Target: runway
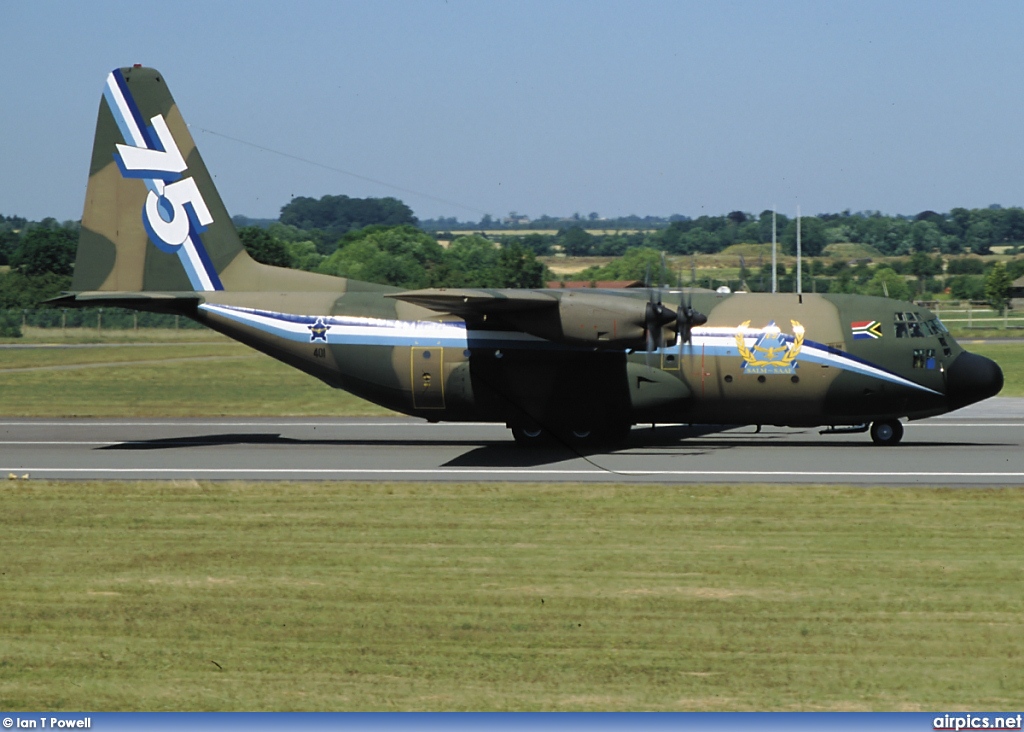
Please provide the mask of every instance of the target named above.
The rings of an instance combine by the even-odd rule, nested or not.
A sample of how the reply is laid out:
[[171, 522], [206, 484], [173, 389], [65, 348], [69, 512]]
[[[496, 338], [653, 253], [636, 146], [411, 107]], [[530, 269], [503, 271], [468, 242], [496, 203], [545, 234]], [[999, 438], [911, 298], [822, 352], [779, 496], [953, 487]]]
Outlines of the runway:
[[562, 447], [525, 451], [516, 447], [508, 430], [498, 424], [431, 424], [408, 418], [184, 419], [0, 419], [0, 476], [35, 479], [200, 480], [545, 481], [687, 483], [814, 483], [867, 485], [1024, 486], [1024, 399], [997, 398], [942, 417], [906, 424], [906, 436], [899, 447], [875, 447], [867, 434], [820, 435], [818, 429], [755, 428], [635, 427], [629, 447], [612, 453], [581, 455]]

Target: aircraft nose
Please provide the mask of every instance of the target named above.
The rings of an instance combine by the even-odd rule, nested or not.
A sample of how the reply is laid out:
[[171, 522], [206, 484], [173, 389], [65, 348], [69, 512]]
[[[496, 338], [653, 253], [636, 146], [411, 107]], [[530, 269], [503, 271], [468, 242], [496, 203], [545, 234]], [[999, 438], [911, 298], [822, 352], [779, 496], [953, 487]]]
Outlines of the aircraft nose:
[[953, 409], [974, 403], [995, 395], [1000, 391], [1003, 385], [1003, 374], [999, 366], [993, 361], [985, 357], [964, 351], [956, 358], [947, 371], [947, 396]]

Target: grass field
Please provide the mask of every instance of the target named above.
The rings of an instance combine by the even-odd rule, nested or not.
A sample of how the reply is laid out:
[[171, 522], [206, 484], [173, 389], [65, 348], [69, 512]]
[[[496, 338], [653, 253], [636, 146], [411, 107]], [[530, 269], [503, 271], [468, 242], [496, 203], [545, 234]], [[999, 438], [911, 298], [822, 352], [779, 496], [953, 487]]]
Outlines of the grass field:
[[[0, 706], [9, 709], [179, 710], [540, 709], [565, 710], [859, 709], [1012, 708], [1023, 704], [1024, 624], [1020, 591], [1024, 549], [1019, 539], [1024, 490], [849, 489], [817, 486], [621, 486], [489, 484], [227, 483], [75, 483], [8, 481], [0, 483]], [[339, 415], [385, 412], [211, 333], [179, 334], [169, 343], [150, 333], [144, 345], [113, 344], [98, 348], [2, 350], [0, 386], [6, 416]], [[1024, 395], [1024, 347], [984, 342], [967, 347], [999, 361], [1007, 375], [1006, 395]]]
[[392, 413], [325, 384], [240, 344], [225, 339], [221, 342], [135, 346], [117, 344], [100, 348], [3, 350], [0, 354], [0, 412], [7, 416], [73, 417], [133, 416], [164, 417], [189, 416], [283, 416], [388, 414]]
[[1024, 340], [1020, 343], [993, 343], [979, 342], [973, 343], [960, 341], [964, 348], [971, 352], [991, 358], [999, 364], [1004, 374], [1004, 387], [999, 396], [1008, 397], [1024, 397]]
[[0, 617], [0, 706], [9, 709], [236, 709], [655, 709], [1012, 709], [1024, 703], [1024, 626], [1020, 590], [1024, 551], [1019, 539], [1024, 490], [951, 490], [800, 487], [357, 484], [10, 483], [0, 484], [0, 577], [5, 607]]

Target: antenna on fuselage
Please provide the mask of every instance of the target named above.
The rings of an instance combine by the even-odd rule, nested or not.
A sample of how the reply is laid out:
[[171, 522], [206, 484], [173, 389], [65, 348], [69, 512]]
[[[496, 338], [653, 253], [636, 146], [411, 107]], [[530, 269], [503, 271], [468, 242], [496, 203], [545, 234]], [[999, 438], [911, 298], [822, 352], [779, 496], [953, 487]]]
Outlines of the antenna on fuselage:
[[797, 209], [796, 247], [797, 267], [796, 282], [797, 294], [802, 294], [802, 284], [801, 280], [802, 270], [801, 247], [801, 214], [800, 207], [798, 204]]
[[776, 211], [773, 205], [772, 214], [772, 247], [771, 270], [772, 274], [771, 281], [771, 291], [773, 294], [777, 293], [777, 254], [776, 217]]

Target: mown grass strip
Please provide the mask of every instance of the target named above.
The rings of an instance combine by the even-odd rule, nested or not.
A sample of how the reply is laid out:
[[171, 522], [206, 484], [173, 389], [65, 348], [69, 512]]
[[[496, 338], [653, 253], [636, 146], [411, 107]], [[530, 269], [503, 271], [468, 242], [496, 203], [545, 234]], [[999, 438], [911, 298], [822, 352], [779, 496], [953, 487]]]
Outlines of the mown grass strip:
[[288, 483], [43, 483], [3, 482], [0, 521], [0, 706], [10, 709], [556, 709], [1013, 709], [1023, 703], [1024, 617], [1021, 606], [1023, 490], [864, 489], [831, 487]]
[[[10, 417], [109, 417], [313, 416], [387, 415], [391, 412], [334, 388], [242, 345], [226, 341], [222, 343], [136, 347], [114, 346], [101, 348], [8, 350], [0, 353], [0, 413]], [[121, 365], [105, 367], [96, 365], [118, 361]]]
[[981, 342], [966, 344], [964, 347], [971, 352], [991, 358], [998, 363], [1004, 374], [1004, 386], [999, 396], [1010, 397], [1019, 397], [1024, 396], [1024, 342], [1019, 343], [988, 343]]

